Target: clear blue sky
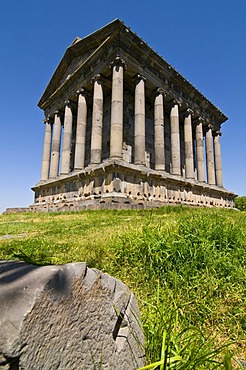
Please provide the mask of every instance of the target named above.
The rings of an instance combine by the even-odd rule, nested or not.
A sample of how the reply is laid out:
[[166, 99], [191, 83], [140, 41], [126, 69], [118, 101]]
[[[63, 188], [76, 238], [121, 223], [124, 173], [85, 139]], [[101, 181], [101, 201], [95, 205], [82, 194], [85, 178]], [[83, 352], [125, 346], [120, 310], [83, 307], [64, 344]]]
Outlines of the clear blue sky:
[[89, 0], [9, 0], [1, 2], [0, 43], [0, 118], [1, 125], [0, 144], [0, 213], [7, 207], [28, 206], [33, 202], [33, 195], [30, 188], [39, 181], [40, 176], [44, 129], [42, 111], [37, 107], [37, 103], [66, 49], [76, 36], [83, 37], [108, 23], [118, 17], [154, 49], [229, 117], [228, 121], [222, 125], [222, 151], [224, 182], [225, 187], [240, 195], [246, 195], [246, 148], [245, 144], [246, 134], [245, 110], [246, 92], [246, 0], [240, 0], [156, 0], [126, 0], [122, 1], [108, 0], [97, 1]]

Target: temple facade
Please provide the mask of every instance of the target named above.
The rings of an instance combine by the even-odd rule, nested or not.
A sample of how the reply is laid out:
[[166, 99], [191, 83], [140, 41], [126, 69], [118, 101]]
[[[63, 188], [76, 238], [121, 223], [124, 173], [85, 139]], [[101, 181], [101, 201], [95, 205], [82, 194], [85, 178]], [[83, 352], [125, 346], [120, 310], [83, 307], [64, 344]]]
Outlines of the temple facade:
[[233, 207], [235, 195], [223, 187], [222, 166], [220, 140], [222, 123], [226, 121], [227, 117], [160, 56], [122, 22], [117, 19], [83, 39], [78, 38], [69, 46], [37, 105], [44, 111], [44, 123], [45, 129], [41, 179], [33, 188], [35, 195], [34, 204], [30, 206], [31, 210], [51, 211], [60, 210], [76, 210], [90, 208], [137, 208], [158, 207], [168, 204], [181, 204], [212, 207]]

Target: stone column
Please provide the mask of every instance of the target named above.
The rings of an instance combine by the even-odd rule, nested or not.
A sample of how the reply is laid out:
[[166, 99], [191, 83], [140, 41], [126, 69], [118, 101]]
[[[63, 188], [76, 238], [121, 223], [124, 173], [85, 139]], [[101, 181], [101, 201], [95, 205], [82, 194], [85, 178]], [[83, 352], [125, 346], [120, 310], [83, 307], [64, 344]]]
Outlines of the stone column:
[[213, 144], [212, 127], [213, 126], [209, 124], [206, 128], [206, 154], [207, 174], [207, 181], [209, 185], [215, 185], [215, 174], [214, 161]]
[[195, 131], [196, 141], [196, 155], [197, 175], [197, 180], [200, 182], [205, 182], [205, 170], [204, 153], [203, 134], [203, 123], [204, 121], [202, 117], [200, 117], [195, 121], [196, 127]]
[[86, 133], [87, 111], [87, 106], [85, 94], [85, 91], [82, 87], [81, 89], [77, 91], [78, 99], [77, 119], [76, 138], [75, 147], [75, 151], [74, 170], [80, 170], [84, 168], [85, 160], [85, 149]]
[[103, 92], [101, 78], [100, 74], [97, 74], [93, 79], [94, 86], [93, 101], [92, 125], [91, 140], [91, 164], [97, 164], [101, 163], [102, 149], [102, 135], [103, 113]]
[[119, 56], [111, 64], [113, 69], [112, 76], [112, 90], [111, 113], [111, 119], [110, 140], [110, 158], [122, 158], [123, 134], [123, 75], [124, 71], [125, 63]]
[[62, 151], [61, 170], [60, 172], [62, 176], [70, 173], [71, 169], [71, 148], [72, 132], [72, 128], [73, 118], [71, 104], [69, 100], [66, 100], [65, 103], [64, 127], [63, 136]]
[[60, 151], [61, 128], [61, 115], [59, 111], [56, 111], [55, 113], [53, 129], [52, 151], [51, 155], [50, 178], [54, 178], [58, 176], [59, 167]]
[[170, 115], [171, 136], [171, 154], [172, 174], [175, 175], [181, 175], [180, 146], [180, 142], [179, 121], [179, 107], [178, 103], [175, 99], [173, 102]]
[[188, 108], [185, 113], [184, 124], [184, 134], [185, 154], [185, 177], [188, 179], [194, 179], [194, 162], [193, 149], [192, 128], [192, 116], [193, 112], [192, 110]]
[[138, 165], [145, 165], [145, 83], [146, 79], [142, 74], [138, 74], [136, 79], [135, 96], [135, 113], [134, 120], [135, 118], [134, 125], [134, 163]]
[[223, 187], [222, 165], [221, 156], [220, 137], [222, 135], [220, 131], [216, 131], [214, 135], [214, 152], [215, 166], [216, 184], [217, 186], [222, 187]]
[[52, 131], [52, 126], [50, 118], [48, 117], [43, 121], [45, 124], [45, 131], [44, 142], [43, 151], [42, 164], [41, 177], [41, 181], [45, 181], [49, 178], [50, 164], [51, 149]]
[[154, 105], [154, 135], [155, 139], [154, 143], [155, 153], [155, 169], [158, 170], [165, 170], [165, 149], [164, 126], [164, 98], [165, 94], [163, 89], [159, 88], [158, 87], [156, 94]]

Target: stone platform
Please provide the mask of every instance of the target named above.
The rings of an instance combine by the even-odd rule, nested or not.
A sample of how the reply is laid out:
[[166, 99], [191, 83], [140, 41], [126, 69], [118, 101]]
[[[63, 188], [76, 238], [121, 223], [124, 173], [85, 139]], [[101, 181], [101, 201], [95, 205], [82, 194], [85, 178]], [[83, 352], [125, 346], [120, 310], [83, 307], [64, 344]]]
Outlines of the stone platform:
[[234, 194], [220, 187], [208, 185], [207, 183], [201, 183], [194, 180], [188, 180], [179, 176], [170, 175], [164, 171], [158, 171], [142, 166], [131, 164], [127, 164], [120, 160], [108, 160], [101, 164], [96, 166], [89, 166], [83, 170], [78, 172], [74, 172], [69, 175], [37, 184], [33, 189], [35, 193], [35, 203], [29, 207], [31, 211], [56, 211], [109, 208], [117, 209], [138, 208], [157, 208], [166, 205], [182, 204], [192, 206], [215, 207], [221, 207], [232, 208], [234, 205]]

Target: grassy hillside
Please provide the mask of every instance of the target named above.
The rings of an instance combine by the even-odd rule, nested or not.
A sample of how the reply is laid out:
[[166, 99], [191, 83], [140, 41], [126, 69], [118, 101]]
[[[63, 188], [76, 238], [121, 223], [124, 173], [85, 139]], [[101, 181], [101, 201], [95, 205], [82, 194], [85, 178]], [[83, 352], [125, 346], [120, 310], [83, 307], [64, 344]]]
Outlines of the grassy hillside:
[[[147, 357], [150, 364], [160, 359], [161, 346], [170, 357], [180, 356], [181, 360], [176, 357], [175, 369], [204, 369], [227, 368], [212, 362], [218, 358], [215, 348], [231, 342], [230, 349], [234, 354], [234, 358], [244, 359], [245, 347], [246, 319], [245, 314], [246, 298], [245, 294], [246, 268], [246, 213], [232, 210], [198, 209], [179, 207], [165, 207], [157, 210], [133, 211], [87, 211], [76, 213], [38, 214], [26, 213], [0, 216], [0, 258], [7, 259], [17, 258], [41, 264], [57, 264], [75, 261], [86, 261], [90, 267], [95, 267], [124, 281], [132, 290], [138, 298], [147, 341]], [[233, 368], [240, 369], [239, 365], [233, 359]], [[165, 362], [165, 369], [171, 368]]]

